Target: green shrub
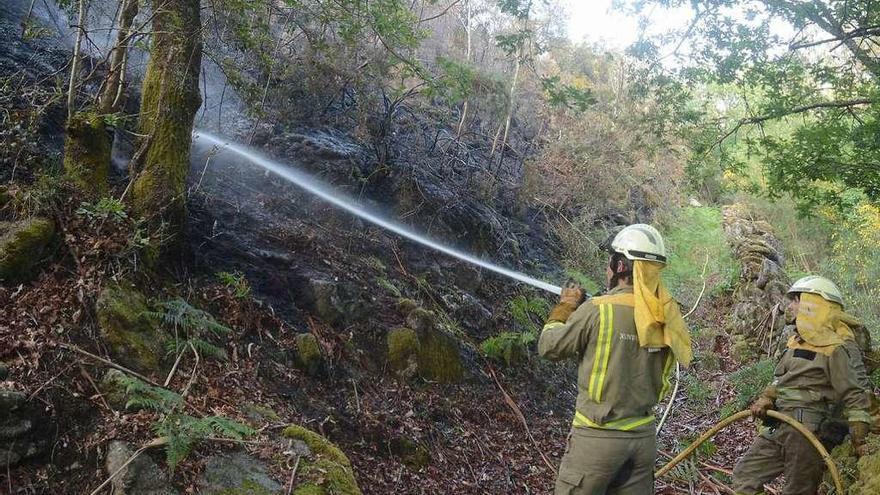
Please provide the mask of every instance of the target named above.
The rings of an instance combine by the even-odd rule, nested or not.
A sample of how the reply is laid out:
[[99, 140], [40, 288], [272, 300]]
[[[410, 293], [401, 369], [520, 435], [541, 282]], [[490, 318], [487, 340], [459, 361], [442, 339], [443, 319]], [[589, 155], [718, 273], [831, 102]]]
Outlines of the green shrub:
[[175, 411], [183, 406], [184, 398], [176, 392], [147, 384], [136, 378], [121, 374], [113, 379], [124, 387], [127, 400], [126, 409], [147, 409], [160, 413], [160, 417], [152, 426], [153, 431], [160, 437], [164, 437], [167, 442], [165, 446], [167, 463], [172, 471], [191, 451], [193, 446], [200, 441], [210, 438], [224, 438], [234, 440], [241, 440], [256, 433], [252, 428], [222, 416], [209, 416], [198, 418]]
[[682, 381], [683, 383], [685, 394], [691, 403], [698, 406], [706, 404], [712, 396], [714, 391], [706, 382], [691, 374], [687, 374]]
[[122, 202], [114, 198], [104, 197], [94, 203], [82, 202], [76, 212], [76, 214], [89, 220], [90, 224], [99, 221], [121, 221], [128, 218], [125, 206]]
[[696, 301], [703, 284], [703, 267], [706, 266], [705, 278], [707, 282], [706, 295], [716, 294], [722, 291], [730, 289], [739, 276], [739, 266], [732, 256], [723, 231], [721, 209], [712, 207], [694, 207], [688, 206], [675, 211], [670, 217], [662, 221], [660, 229], [665, 241], [668, 255], [668, 264], [662, 272], [663, 279], [672, 293], [686, 306], [690, 306]]
[[526, 359], [529, 347], [536, 341], [536, 337], [534, 333], [528, 332], [503, 332], [498, 335], [487, 339], [482, 342], [480, 347], [486, 357], [494, 361], [506, 364], [508, 366], [513, 366]]
[[251, 288], [249, 283], [244, 274], [238, 271], [230, 272], [221, 271], [215, 274], [218, 279], [223, 285], [232, 290], [235, 297], [241, 299], [245, 299], [251, 295]]
[[531, 298], [524, 295], [520, 295], [509, 301], [508, 306], [515, 325], [526, 330], [531, 329], [540, 324], [546, 317], [550, 310], [550, 306], [546, 299], [538, 297]]
[[144, 313], [147, 317], [160, 321], [164, 326], [170, 327], [172, 337], [167, 341], [168, 354], [177, 355], [189, 348], [195, 349], [200, 355], [222, 360], [226, 359], [226, 351], [212, 341], [231, 333], [231, 329], [217, 322], [210, 313], [194, 307], [181, 298], [176, 298], [171, 300], [159, 302], [157, 311], [148, 311]]
[[766, 359], [756, 363], [746, 366], [729, 375], [729, 381], [733, 384], [736, 396], [732, 404], [734, 405], [737, 411], [744, 409], [757, 397], [772, 380], [775, 367], [775, 361], [771, 359]]
[[580, 271], [573, 269], [565, 269], [565, 276], [575, 282], [589, 294], [596, 294], [602, 291], [603, 287], [592, 279]]

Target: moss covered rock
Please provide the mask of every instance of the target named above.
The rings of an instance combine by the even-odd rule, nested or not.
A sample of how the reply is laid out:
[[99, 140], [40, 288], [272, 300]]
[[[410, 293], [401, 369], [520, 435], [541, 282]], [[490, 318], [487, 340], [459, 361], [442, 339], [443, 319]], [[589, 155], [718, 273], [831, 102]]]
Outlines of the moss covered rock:
[[388, 362], [391, 369], [398, 374], [406, 378], [413, 377], [417, 369], [417, 358], [420, 347], [418, 337], [415, 331], [411, 329], [402, 327], [390, 330], [386, 336]]
[[415, 300], [407, 298], [400, 298], [397, 302], [397, 309], [401, 316], [406, 317], [414, 310], [418, 308], [419, 306]]
[[441, 383], [452, 383], [461, 380], [465, 374], [456, 340], [439, 329], [432, 328], [418, 333], [420, 344], [417, 359], [418, 374], [424, 379]]
[[392, 453], [396, 456], [410, 469], [416, 471], [420, 471], [429, 465], [431, 461], [430, 451], [425, 447], [407, 438], [402, 437], [398, 437], [391, 440], [389, 447]]
[[420, 333], [432, 330], [436, 327], [436, 315], [432, 312], [419, 307], [410, 311], [406, 317], [407, 326], [415, 330]]
[[147, 317], [148, 306], [146, 297], [133, 287], [114, 284], [107, 287], [100, 293], [96, 305], [96, 313], [101, 334], [114, 358], [122, 364], [138, 371], [151, 372], [158, 370], [164, 354], [165, 336], [156, 323]]
[[244, 453], [239, 452], [225, 455], [210, 456], [205, 463], [205, 469], [199, 480], [199, 493], [205, 495], [276, 495], [281, 493], [282, 486], [268, 475], [266, 466], [256, 459]]
[[88, 112], [83, 112], [72, 116], [68, 121], [63, 161], [66, 174], [77, 187], [96, 196], [106, 193], [108, 189], [108, 179], [111, 157], [111, 141], [107, 132], [104, 120], [99, 114]]
[[301, 453], [297, 478], [298, 482], [293, 492], [294, 495], [360, 495], [361, 492], [354, 477], [350, 461], [340, 449], [324, 437], [312, 431], [297, 425], [291, 425], [282, 432], [283, 437], [291, 440], [296, 444], [296, 451]]
[[54, 222], [44, 218], [31, 218], [15, 222], [0, 222], [0, 281], [21, 281], [33, 276], [36, 272], [35, 268], [47, 253], [56, 233]]
[[123, 382], [125, 375], [121, 371], [114, 369], [109, 369], [102, 378], [99, 384], [99, 388], [105, 399], [109, 405], [118, 411], [124, 410], [127, 400], [125, 389]]
[[296, 351], [295, 364], [301, 369], [311, 375], [315, 376], [321, 374], [324, 368], [325, 363], [320, 344], [315, 336], [310, 333], [297, 334], [295, 338], [297, 350]]

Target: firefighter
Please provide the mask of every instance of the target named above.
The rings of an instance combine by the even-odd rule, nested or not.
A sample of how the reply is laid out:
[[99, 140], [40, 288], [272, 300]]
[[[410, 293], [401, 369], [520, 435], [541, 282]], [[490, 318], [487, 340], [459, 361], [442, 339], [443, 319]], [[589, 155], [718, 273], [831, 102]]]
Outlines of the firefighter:
[[[767, 410], [774, 409], [799, 421], [812, 431], [820, 434], [824, 424], [833, 419], [835, 409], [842, 407], [855, 455], [862, 455], [871, 420], [869, 413], [870, 404], [864, 385], [864, 371], [858, 351], [840, 335], [848, 335], [842, 305], [842, 294], [833, 283], [821, 277], [811, 276], [797, 281], [789, 291], [789, 312], [795, 316], [795, 334], [790, 336], [774, 371], [774, 380], [751, 406], [752, 415], [765, 419]], [[789, 424], [769, 422], [734, 469], [734, 486], [737, 494], [748, 495], [763, 493], [763, 486], [781, 474], [785, 475], [784, 495], [812, 495], [816, 493], [825, 470], [825, 464], [816, 449]]]
[[670, 376], [676, 360], [686, 367], [692, 359], [690, 338], [678, 305], [660, 281], [660, 272], [667, 262], [664, 241], [658, 231], [649, 225], [635, 224], [621, 230], [610, 244], [610, 257], [606, 270], [607, 294], [584, 301], [584, 291], [570, 283], [562, 291], [559, 304], [553, 308], [539, 337], [538, 348], [540, 356], [551, 360], [578, 359], [578, 393], [572, 426], [556, 483], [555, 494], [623, 494], [644, 495], [653, 493], [653, 471], [656, 455], [654, 406], [665, 396], [670, 387]]

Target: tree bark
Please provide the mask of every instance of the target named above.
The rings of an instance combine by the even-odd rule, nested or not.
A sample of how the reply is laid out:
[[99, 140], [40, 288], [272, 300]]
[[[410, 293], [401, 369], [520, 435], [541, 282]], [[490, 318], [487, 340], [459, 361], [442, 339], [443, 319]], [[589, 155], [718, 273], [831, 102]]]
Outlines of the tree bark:
[[148, 220], [153, 226], [164, 222], [168, 229], [167, 233], [177, 237], [181, 232], [185, 217], [186, 191], [186, 179], [189, 168], [191, 137], [195, 115], [201, 103], [199, 83], [202, 49], [200, 0], [165, 0], [154, 14], [152, 51], [143, 83], [139, 125], [139, 132], [142, 136], [142, 168], [136, 162], [131, 165], [140, 171], [133, 173], [132, 204], [135, 212]]
[[127, 53], [131, 36], [131, 29], [133, 22], [139, 11], [139, 0], [124, 0], [119, 17], [117, 41], [111, 52], [109, 72], [104, 82], [98, 102], [98, 112], [102, 114], [109, 114], [118, 112], [121, 107], [121, 98], [117, 97], [121, 94], [126, 67]]
[[[472, 20], [472, 11], [471, 0], [466, 0], [466, 21], [465, 25], [466, 33], [466, 63], [470, 64], [471, 60], [472, 42], [472, 30], [471, 26]], [[469, 100], [465, 99], [463, 105], [461, 118], [457, 130], [457, 136], [460, 137], [464, 129], [468, 114], [469, 104]]]

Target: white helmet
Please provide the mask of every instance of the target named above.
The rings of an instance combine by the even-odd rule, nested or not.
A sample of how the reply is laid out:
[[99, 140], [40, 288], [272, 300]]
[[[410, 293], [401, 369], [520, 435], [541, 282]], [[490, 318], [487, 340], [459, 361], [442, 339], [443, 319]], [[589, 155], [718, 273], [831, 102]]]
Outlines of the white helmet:
[[611, 251], [623, 254], [628, 260], [636, 260], [655, 261], [666, 264], [666, 254], [665, 245], [662, 237], [658, 231], [650, 225], [644, 224], [635, 224], [627, 226], [623, 229], [615, 236], [610, 245]]
[[797, 280], [788, 291], [789, 294], [794, 293], [809, 293], [816, 294], [829, 301], [839, 304], [843, 307], [843, 298], [840, 289], [830, 280], [821, 276], [811, 275]]

